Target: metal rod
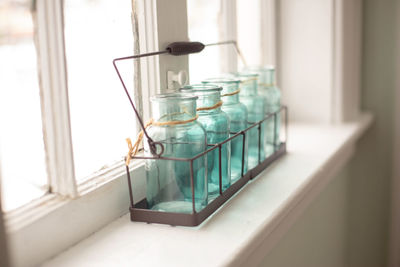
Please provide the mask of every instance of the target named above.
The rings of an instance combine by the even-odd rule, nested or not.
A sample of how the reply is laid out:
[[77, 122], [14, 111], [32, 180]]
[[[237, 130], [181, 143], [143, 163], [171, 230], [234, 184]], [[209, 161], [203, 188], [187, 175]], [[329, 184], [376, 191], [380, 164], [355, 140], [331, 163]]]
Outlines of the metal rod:
[[[148, 134], [146, 130], [142, 119], [137, 110], [126, 86], [120, 73], [116, 63], [124, 60], [135, 59], [163, 54], [169, 54], [177, 56], [182, 55], [186, 55], [202, 51], [205, 46], [211, 46], [229, 44], [233, 44], [239, 56], [243, 62], [246, 67], [247, 64], [240, 50], [239, 49], [236, 41], [231, 40], [229, 41], [214, 43], [204, 45], [198, 42], [178, 42], [172, 43], [168, 45], [166, 50], [147, 53], [124, 57], [114, 59], [113, 64], [119, 78], [132, 107], [138, 120], [143, 132], [147, 139], [151, 153], [159, 158], [161, 156], [164, 150], [163, 144], [159, 142], [154, 142], [152, 138]], [[156, 145], [160, 145], [161, 149], [159, 153], [157, 153]]]
[[262, 162], [261, 161], [261, 122], [259, 122], [258, 125], [258, 163]]
[[285, 143], [289, 142], [288, 141], [288, 107], [284, 106], [283, 108], [285, 113]]
[[[221, 142], [217, 144], [210, 144], [211, 148], [208, 149], [196, 155], [191, 158], [181, 158], [167, 157], [157, 156], [157, 159], [164, 160], [188, 161], [194, 160], [199, 158], [200, 157], [205, 155], [212, 151], [218, 147], [218, 144], [224, 144], [231, 141], [235, 138], [240, 135], [242, 135], [251, 129], [258, 126], [258, 124], [270, 118], [274, 115], [274, 113], [270, 113], [262, 120], [257, 123], [251, 123], [253, 124], [244, 130], [236, 133], [232, 133], [230, 134], [234, 134], [228, 138], [222, 142]], [[155, 159], [154, 157], [136, 156], [133, 158], [138, 159]], [[282, 106], [279, 110], [286, 110], [286, 107]]]
[[133, 193], [132, 194], [131, 180], [129, 168], [130, 167], [126, 165], [127, 178], [128, 182], [129, 189], [130, 203], [130, 207], [133, 208], [134, 208]]
[[[113, 64], [119, 78], [126, 94], [135, 113], [141, 127], [148, 141], [150, 149], [153, 155], [157, 155], [156, 151], [155, 142], [151, 139], [146, 130], [142, 119], [137, 110], [129, 93], [121, 75], [117, 66], [117, 61], [121, 61], [131, 59], [135, 59], [143, 57], [153, 56], [163, 54], [169, 53], [168, 49], [163, 51], [161, 51], [143, 54], [136, 55], [125, 57], [117, 58], [113, 60]], [[157, 143], [158, 144], [162, 145], [163, 144]]]
[[276, 146], [277, 142], [278, 144], [278, 139], [279, 137], [277, 132], [278, 122], [277, 117], [277, 113], [274, 113], [274, 131], [273, 135], [274, 133], [273, 144], [273, 149], [275, 152]]
[[219, 150], [219, 190], [221, 196], [222, 194], [222, 146], [221, 144], [218, 146]]
[[204, 46], [212, 46], [228, 44], [233, 44], [235, 48], [237, 53], [242, 61], [245, 67], [246, 65], [247, 67], [247, 63], [245, 59], [238, 46], [236, 41], [232, 40], [230, 40], [228, 41], [219, 42], [215, 43], [207, 44]]
[[243, 139], [242, 150], [241, 169], [241, 176], [245, 175], [244, 174], [244, 170], [245, 158], [245, 149], [246, 135], [245, 131], [240, 132], [242, 133]]
[[190, 180], [191, 184], [192, 200], [192, 204], [193, 214], [197, 213], [196, 212], [195, 205], [195, 199], [194, 182], [194, 177], [193, 164], [193, 160], [192, 160], [189, 162], [190, 166]]

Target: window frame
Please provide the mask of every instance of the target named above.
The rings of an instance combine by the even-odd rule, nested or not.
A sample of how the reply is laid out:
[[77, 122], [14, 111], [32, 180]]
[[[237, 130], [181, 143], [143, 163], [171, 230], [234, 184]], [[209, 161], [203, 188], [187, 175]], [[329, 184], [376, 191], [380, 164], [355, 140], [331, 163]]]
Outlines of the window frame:
[[[41, 95], [43, 95], [43, 124], [46, 134], [45, 145], [49, 177], [49, 193], [17, 209], [4, 213], [5, 230], [9, 239], [10, 257], [16, 265], [27, 265], [38, 264], [64, 250], [119, 217], [128, 212], [129, 198], [124, 162], [117, 163], [107, 169], [95, 173], [83, 183], [77, 185], [74, 173], [72, 143], [68, 99], [68, 93], [63, 24], [63, 0], [52, 1], [38, 0], [36, 4], [39, 50]], [[172, 0], [167, 3], [162, 0], [136, 0], [133, 9], [137, 23], [133, 33], [139, 35], [139, 41], [134, 44], [135, 53], [144, 53], [159, 50], [175, 40], [187, 40], [187, 28], [183, 27], [180, 31], [175, 31], [175, 35], [165, 34], [167, 29], [178, 25], [187, 24], [186, 9], [186, 0]], [[151, 95], [163, 92], [158, 88], [166, 88], [167, 77], [159, 74], [167, 70], [175, 71], [188, 68], [188, 56], [166, 58], [162, 56], [140, 60], [139, 68], [135, 69], [134, 77], [140, 77], [140, 81], [135, 83], [135, 92], [142, 92], [135, 102], [143, 116], [144, 120], [148, 120], [151, 114], [150, 105], [144, 105]], [[136, 185], [133, 190], [134, 202], [144, 198], [145, 186], [144, 160], [135, 160], [131, 162], [130, 171], [134, 174]], [[44, 230], [47, 236], [58, 236], [56, 240], [43, 239]], [[182, 15], [171, 20], [170, 12], [177, 12]], [[140, 87], [149, 89], [140, 91]], [[56, 23], [45, 23], [52, 20]], [[36, 249], [32, 251], [32, 243]], [[64, 148], [68, 145], [67, 152]]]
[[42, 113], [42, 121], [43, 127], [46, 158], [46, 162], [49, 184], [49, 193], [54, 193], [66, 197], [72, 198], [77, 197], [77, 185], [75, 177], [70, 119], [67, 79], [67, 71], [65, 53], [64, 26], [63, 11], [63, 1], [36, 1], [35, 11], [37, 36], [36, 43], [39, 65], [39, 73]]
[[[63, 0], [53, 1], [37, 0], [37, 14], [42, 20], [37, 25], [47, 25], [45, 31], [39, 34], [39, 42], [46, 45], [40, 48], [42, 70], [41, 81], [44, 93], [44, 115], [43, 122], [47, 131], [45, 143], [48, 155], [50, 180], [51, 193], [16, 210], [4, 214], [6, 229], [9, 239], [11, 258], [18, 261], [16, 265], [27, 265], [38, 264], [78, 242], [122, 215], [128, 212], [129, 198], [124, 163], [118, 163], [106, 170], [94, 174], [92, 178], [81, 184], [76, 184], [74, 173], [67, 86], [65, 52], [63, 30]], [[187, 23], [186, 0], [141, 0], [135, 0], [133, 8], [137, 21], [136, 33], [139, 38], [134, 47], [135, 53], [144, 53], [160, 50], [169, 43], [178, 40], [184, 41], [188, 39]], [[140, 93], [135, 101], [145, 121], [149, 120], [151, 112], [150, 105], [145, 105], [153, 94], [162, 92], [160, 88], [167, 88], [167, 71], [188, 70], [188, 56], [177, 57], [159, 56], [139, 61], [140, 68], [135, 68], [135, 77], [142, 78], [135, 83], [135, 92]], [[272, 59], [279, 65], [283, 64], [282, 55], [285, 51], [280, 49], [283, 34], [281, 26], [282, 21], [282, 1], [270, 0], [259, 10], [264, 14], [273, 14], [269, 21], [262, 20], [261, 31], [271, 33], [262, 37], [263, 61]], [[145, 191], [144, 161], [133, 161], [130, 169], [136, 182], [133, 191], [135, 201], [142, 199]], [[227, 3], [228, 10], [226, 20], [232, 22], [236, 15], [233, 1], [221, 0]], [[43, 230], [49, 236], [57, 236], [57, 240], [43, 240]], [[343, 86], [336, 86], [331, 92], [343, 91]], [[49, 26], [44, 18], [58, 21]], [[344, 0], [326, 0], [336, 8], [334, 4]], [[178, 26], [179, 29], [168, 34], [167, 30]], [[283, 93], [290, 93], [292, 89], [284, 88]], [[230, 34], [236, 33], [236, 29], [230, 28]], [[41, 57], [50, 51], [49, 58]], [[229, 56], [233, 61], [238, 60], [236, 56]], [[33, 244], [36, 248], [35, 253], [31, 249]], [[334, 55], [340, 54], [341, 50], [337, 50]], [[270, 48], [266, 42], [274, 44]], [[296, 112], [296, 108], [291, 108], [291, 112]], [[58, 113], [60, 120], [54, 118]], [[236, 34], [228, 37], [235, 39]], [[351, 57], [346, 60], [357, 60]], [[52, 100], [58, 100], [58, 105]], [[70, 148], [65, 150], [66, 144]], [[286, 104], [292, 105], [289, 100]], [[331, 122], [333, 118], [326, 119]], [[342, 8], [337, 12], [343, 12]]]

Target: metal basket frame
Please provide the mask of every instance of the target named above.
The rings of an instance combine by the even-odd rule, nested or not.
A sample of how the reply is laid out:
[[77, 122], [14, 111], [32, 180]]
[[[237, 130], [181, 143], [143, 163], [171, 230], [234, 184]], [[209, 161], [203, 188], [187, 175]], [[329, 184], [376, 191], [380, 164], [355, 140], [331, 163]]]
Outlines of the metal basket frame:
[[[133, 159], [158, 160], [167, 160], [188, 162], [190, 169], [190, 176], [192, 199], [192, 213], [188, 214], [180, 213], [165, 212], [153, 210], [147, 208], [147, 203], [145, 198], [135, 204], [133, 200], [133, 196], [132, 183], [129, 169], [126, 165], [127, 178], [129, 187], [130, 205], [130, 215], [131, 221], [187, 226], [196, 226], [200, 224], [212, 214], [234, 195], [238, 191], [275, 161], [277, 159], [286, 153], [288, 114], [286, 106], [282, 106], [280, 109], [273, 113], [268, 114], [264, 119], [253, 124], [244, 130], [236, 133], [231, 133], [233, 135], [224, 141], [216, 144], [210, 144], [211, 147], [203, 152], [191, 158], [180, 158], [157, 156], [150, 157], [142, 156], [134, 156]], [[194, 177], [193, 168], [193, 161], [217, 149], [219, 150], [219, 195], [200, 211], [196, 212], [195, 203]], [[236, 138], [243, 138], [242, 165], [242, 175], [239, 179], [224, 191], [222, 187], [222, 170], [221, 166], [222, 162], [222, 145]], [[284, 140], [280, 142], [279, 146], [273, 154], [262, 160], [261, 155], [261, 125], [269, 120], [273, 119], [275, 131], [277, 126], [276, 122], [282, 111], [284, 114], [284, 122], [285, 128]], [[244, 173], [245, 149], [245, 145], [246, 133], [255, 126], [258, 130], [258, 142], [259, 146], [258, 150], [259, 160], [259, 164], [253, 168]]]
[[[212, 214], [245, 185], [270, 165], [274, 161], [286, 153], [288, 115], [287, 106], [281, 106], [279, 110], [265, 116], [262, 120], [250, 124], [251, 126], [237, 133], [230, 133], [233, 135], [224, 141], [217, 144], [209, 144], [210, 148], [199, 154], [191, 158], [181, 158], [163, 157], [162, 154], [164, 150], [163, 144], [153, 140], [148, 134], [144, 125], [143, 120], [135, 106], [117, 66], [117, 62], [128, 60], [136, 60], [140, 58], [165, 54], [176, 56], [187, 55], [200, 52], [206, 47], [220, 45], [233, 45], [238, 55], [246, 66], [246, 62], [235, 40], [209, 44], [205, 45], [199, 42], [175, 42], [168, 45], [165, 50], [113, 59], [113, 64], [125, 92], [133, 109], [138, 121], [147, 140], [152, 157], [134, 156], [133, 159], [169, 160], [189, 162], [190, 170], [190, 177], [192, 196], [192, 214], [164, 212], [147, 209], [145, 198], [135, 204], [133, 200], [132, 183], [130, 175], [129, 166], [126, 166], [130, 200], [130, 209], [131, 220], [143, 222], [187, 226], [197, 226]], [[236, 138], [242, 138], [246, 141], [246, 132], [255, 127], [258, 127], [258, 165], [244, 173], [244, 168], [245, 142], [243, 142], [242, 153], [242, 169], [241, 177], [227, 188], [224, 192], [222, 189], [222, 171], [221, 164], [222, 145]], [[195, 210], [195, 199], [193, 165], [193, 161], [215, 150], [219, 149], [219, 196], [198, 212]], [[281, 137], [276, 136], [277, 119], [284, 111], [284, 119], [285, 131], [284, 140], [280, 142], [279, 147], [275, 150], [273, 154], [262, 160], [261, 157], [261, 125], [269, 120], [274, 119], [274, 141]], [[161, 148], [157, 151], [157, 145]]]

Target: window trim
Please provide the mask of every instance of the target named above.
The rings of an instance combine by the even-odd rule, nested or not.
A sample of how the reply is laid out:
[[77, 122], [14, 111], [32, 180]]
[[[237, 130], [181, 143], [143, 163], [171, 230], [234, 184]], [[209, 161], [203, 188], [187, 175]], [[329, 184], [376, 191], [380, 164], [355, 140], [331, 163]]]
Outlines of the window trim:
[[59, 194], [64, 197], [69, 197], [73, 198], [77, 196], [77, 186], [75, 176], [73, 156], [68, 94], [67, 85], [67, 72], [65, 54], [63, 11], [63, 1], [48, 1], [40, 0], [36, 2], [35, 12], [36, 16], [37, 46], [39, 66], [39, 78], [41, 97], [43, 131], [46, 156], [46, 163], [49, 185], [49, 192]]
[[[46, 135], [50, 140], [46, 141], [47, 145], [52, 148], [48, 156], [52, 161], [51, 177], [58, 177], [63, 182], [58, 185], [51, 185], [53, 190], [56, 194], [49, 194], [17, 210], [5, 214], [6, 230], [9, 236], [12, 259], [18, 260], [17, 265], [36, 265], [57, 254], [91, 234], [122, 215], [128, 212], [129, 197], [123, 163], [118, 163], [109, 169], [98, 173], [81, 185], [77, 186], [74, 178], [70, 126], [69, 122], [68, 101], [66, 77], [62, 75], [66, 73], [63, 47], [58, 43], [57, 32], [62, 23], [50, 26], [47, 34], [43, 33], [41, 39], [48, 43], [49, 50], [42, 49], [41, 55], [45, 55], [47, 51], [52, 51], [51, 59], [47, 58], [43, 65], [50, 71], [52, 65], [56, 66], [54, 74], [49, 75], [42, 80], [44, 90], [48, 90], [46, 100], [46, 110], [42, 113], [49, 114], [44, 123], [50, 129]], [[155, 51], [163, 47], [169, 42], [179, 40], [187, 40], [187, 29], [178, 32], [170, 36], [160, 34], [160, 29], [167, 29], [175, 26], [176, 20], [180, 23], [186, 20], [186, 0], [170, 0], [167, 5], [164, 0], [136, 0], [134, 8], [137, 8], [138, 31], [139, 35], [139, 47], [134, 48], [141, 53]], [[150, 95], [160, 92], [160, 88], [166, 88], [166, 70], [178, 71], [184, 69], [188, 70], [188, 61], [187, 56], [166, 58], [161, 56], [141, 61], [138, 75], [142, 78], [140, 87], [147, 88], [141, 91], [144, 104], [148, 100]], [[135, 201], [140, 200], [144, 195], [145, 178], [143, 161], [134, 161], [131, 170], [136, 183], [134, 190]], [[46, 12], [46, 18], [62, 13], [62, 0], [54, 1], [37, 0], [38, 6], [41, 12]], [[142, 105], [144, 121], [150, 118], [150, 106]], [[262, 29], [270, 27], [279, 27], [276, 36], [281, 34], [279, 26], [281, 20], [277, 20], [276, 24], [272, 26], [261, 25]], [[48, 236], [57, 236], [57, 240], [43, 240], [43, 233], [45, 229]], [[53, 100], [61, 97], [62, 105], [54, 105]], [[280, 59], [282, 51], [278, 50], [276, 57], [278, 62], [282, 63]], [[71, 149], [66, 154], [63, 148], [67, 143]], [[55, 120], [55, 114], [62, 114], [62, 120]], [[282, 12], [280, 5], [275, 5], [276, 10]], [[38, 247], [36, 251], [32, 251], [32, 246]], [[171, 11], [178, 16], [170, 16]], [[276, 17], [281, 19], [279, 12]], [[40, 25], [45, 25], [43, 20]], [[291, 108], [292, 113], [296, 111]], [[56, 135], [61, 132], [65, 134]], [[52, 92], [51, 88], [57, 91]]]
[[[300, 3], [287, 0], [277, 1], [277, 45], [278, 85], [283, 88], [282, 93], [284, 103], [290, 107], [291, 114], [290, 119], [296, 121], [311, 121], [321, 123], [339, 123], [354, 120], [360, 115], [361, 39], [362, 15], [362, 0], [349, 1], [343, 0], [325, 0], [321, 1], [307, 0]], [[300, 99], [311, 99], [317, 97], [319, 101], [313, 103], [313, 109], [304, 109]], [[315, 18], [312, 23], [303, 17]], [[304, 28], [308, 31], [298, 31]]]
[[[74, 178], [71, 135], [69, 119], [68, 99], [64, 42], [62, 23], [62, 16], [63, 0], [53, 1], [37, 0], [37, 16], [42, 20], [37, 25], [45, 25], [49, 18], [61, 20], [50, 27], [45, 27], [39, 35], [40, 47], [39, 54], [46, 55], [46, 51], [51, 51], [50, 56], [41, 58], [42, 69], [44, 76], [41, 80], [44, 92], [44, 107], [46, 134], [49, 138], [46, 150], [52, 167], [49, 171], [51, 176], [59, 179], [60, 183], [52, 184], [52, 189], [50, 193], [19, 208], [4, 214], [6, 232], [10, 241], [10, 254], [14, 264], [18, 266], [35, 265], [59, 253], [93, 233], [117, 218], [128, 212], [129, 198], [124, 162], [117, 162], [108, 169], [95, 173], [83, 183], [77, 185]], [[141, 53], [149, 51], [156, 51], [175, 40], [187, 40], [187, 28], [175, 32], [175, 36], [160, 33], [159, 29], [161, 25], [166, 30], [187, 21], [186, 12], [186, 0], [172, 0], [167, 3], [162, 0], [136, 0], [132, 10], [137, 13], [138, 35], [146, 38], [139, 38], [139, 43], [133, 48]], [[163, 70], [176, 70], [188, 69], [188, 60], [187, 56], [165, 58], [167, 57], [149, 57], [148, 59], [140, 61], [140, 72], [135, 73], [141, 77], [141, 83], [136, 85], [150, 90], [142, 90], [141, 98], [148, 102], [150, 95], [160, 93], [160, 88], [166, 88], [166, 75], [162, 75]], [[132, 160], [130, 169], [135, 180], [135, 185], [133, 189], [134, 201], [143, 199], [145, 192], [145, 173], [143, 160]], [[143, 105], [142, 109], [144, 121], [150, 117], [150, 105]], [[46, 231], [46, 236], [57, 236], [57, 239], [43, 239], [43, 231]], [[170, 17], [171, 12], [178, 12], [181, 16]], [[64, 147], [68, 143], [71, 151], [65, 152]], [[62, 114], [62, 120], [55, 119], [56, 114]], [[173, 6], [179, 6], [181, 13]], [[50, 72], [53, 66], [56, 71]], [[61, 103], [55, 102], [58, 98]], [[32, 250], [33, 245], [36, 249]]]

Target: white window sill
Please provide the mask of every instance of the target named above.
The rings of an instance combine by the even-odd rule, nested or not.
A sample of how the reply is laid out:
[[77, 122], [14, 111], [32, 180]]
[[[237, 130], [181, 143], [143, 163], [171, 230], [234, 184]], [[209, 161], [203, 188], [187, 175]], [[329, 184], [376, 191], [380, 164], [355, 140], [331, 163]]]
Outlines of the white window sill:
[[372, 114], [364, 113], [359, 120], [351, 123], [336, 125], [291, 124], [289, 130], [288, 154], [275, 163], [246, 186], [203, 224], [195, 228], [131, 222], [128, 214], [121, 217], [88, 238], [44, 264], [44, 266], [186, 266], [245, 266], [255, 266], [273, 246], [314, 198], [352, 156], [356, 142], [372, 122]]

